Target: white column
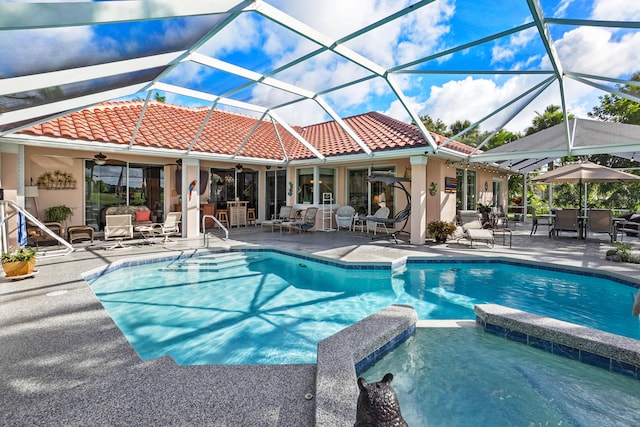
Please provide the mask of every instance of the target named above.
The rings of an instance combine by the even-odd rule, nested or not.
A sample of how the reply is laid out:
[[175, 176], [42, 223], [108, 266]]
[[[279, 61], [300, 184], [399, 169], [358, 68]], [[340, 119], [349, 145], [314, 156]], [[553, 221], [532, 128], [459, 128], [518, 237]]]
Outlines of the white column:
[[427, 185], [426, 172], [427, 156], [410, 156], [411, 170], [411, 216], [410, 243], [416, 245], [422, 245], [425, 243], [426, 229], [426, 215]]
[[[188, 238], [197, 238], [200, 234], [200, 229], [199, 225], [200, 213], [199, 179], [200, 175], [200, 163], [198, 159], [183, 159], [182, 175], [182, 236]], [[195, 181], [195, 187], [189, 195], [189, 185]]]

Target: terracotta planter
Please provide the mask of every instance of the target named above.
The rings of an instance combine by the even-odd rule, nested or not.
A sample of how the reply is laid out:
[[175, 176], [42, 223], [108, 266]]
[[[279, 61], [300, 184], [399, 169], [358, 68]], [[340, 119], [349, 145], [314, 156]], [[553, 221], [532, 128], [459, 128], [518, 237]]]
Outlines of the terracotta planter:
[[20, 276], [32, 273], [35, 267], [36, 260], [35, 258], [28, 261], [18, 261], [6, 262], [2, 264], [6, 277]]

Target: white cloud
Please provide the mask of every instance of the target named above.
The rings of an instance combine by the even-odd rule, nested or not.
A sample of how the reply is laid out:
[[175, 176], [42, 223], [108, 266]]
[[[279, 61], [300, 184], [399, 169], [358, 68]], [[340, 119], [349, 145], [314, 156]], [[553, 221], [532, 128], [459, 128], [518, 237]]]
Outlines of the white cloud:
[[611, 30], [600, 28], [579, 28], [565, 33], [564, 37], [555, 44], [558, 54], [565, 70], [601, 75], [617, 76], [631, 73], [638, 70], [638, 65], [640, 61], [640, 32], [623, 35], [620, 40], [613, 40]]
[[593, 12], [591, 18], [593, 19], [612, 20], [635, 21], [640, 21], [640, 2], [633, 0], [596, 0], [594, 3]]

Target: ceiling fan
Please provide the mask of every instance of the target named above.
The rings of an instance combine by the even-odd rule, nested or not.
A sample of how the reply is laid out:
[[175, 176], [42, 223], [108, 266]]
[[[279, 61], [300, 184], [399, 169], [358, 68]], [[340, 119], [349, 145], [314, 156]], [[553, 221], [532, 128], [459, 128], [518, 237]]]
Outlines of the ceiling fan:
[[100, 152], [94, 156], [94, 162], [96, 165], [100, 165], [100, 166], [105, 164], [108, 157], [101, 152]]

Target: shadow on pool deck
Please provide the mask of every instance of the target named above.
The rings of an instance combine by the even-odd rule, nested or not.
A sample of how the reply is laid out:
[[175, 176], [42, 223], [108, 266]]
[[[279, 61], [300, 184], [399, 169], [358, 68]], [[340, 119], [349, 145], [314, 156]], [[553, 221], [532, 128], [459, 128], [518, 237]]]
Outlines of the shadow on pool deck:
[[[38, 273], [34, 278], [12, 282], [1, 278], [0, 289], [0, 397], [0, 425], [171, 425], [256, 426], [314, 426], [315, 401], [304, 399], [307, 393], [315, 394], [316, 365], [210, 366], [178, 366], [169, 358], [142, 362], [82, 279], [82, 273], [106, 266], [115, 261], [142, 256], [167, 256], [202, 248], [202, 239], [180, 241], [169, 245], [134, 246], [121, 250], [105, 251], [101, 243], [76, 245], [77, 251], [66, 257], [42, 258], [38, 260]], [[514, 232], [512, 249], [498, 244], [492, 250], [480, 243], [472, 249], [465, 245], [428, 243], [421, 246], [371, 239], [371, 235], [346, 232], [295, 234], [263, 232], [258, 227], [231, 231], [231, 240], [226, 243], [212, 238], [211, 247], [226, 247], [238, 245], [268, 245], [350, 261], [394, 260], [409, 255], [471, 257], [507, 257], [605, 270], [634, 278], [639, 276], [640, 266], [608, 262], [604, 258], [605, 251], [613, 246], [606, 240], [595, 237], [580, 242], [570, 238], [550, 239], [544, 233], [529, 237], [529, 229], [522, 226]], [[634, 243], [634, 248], [640, 248], [640, 241]]]

